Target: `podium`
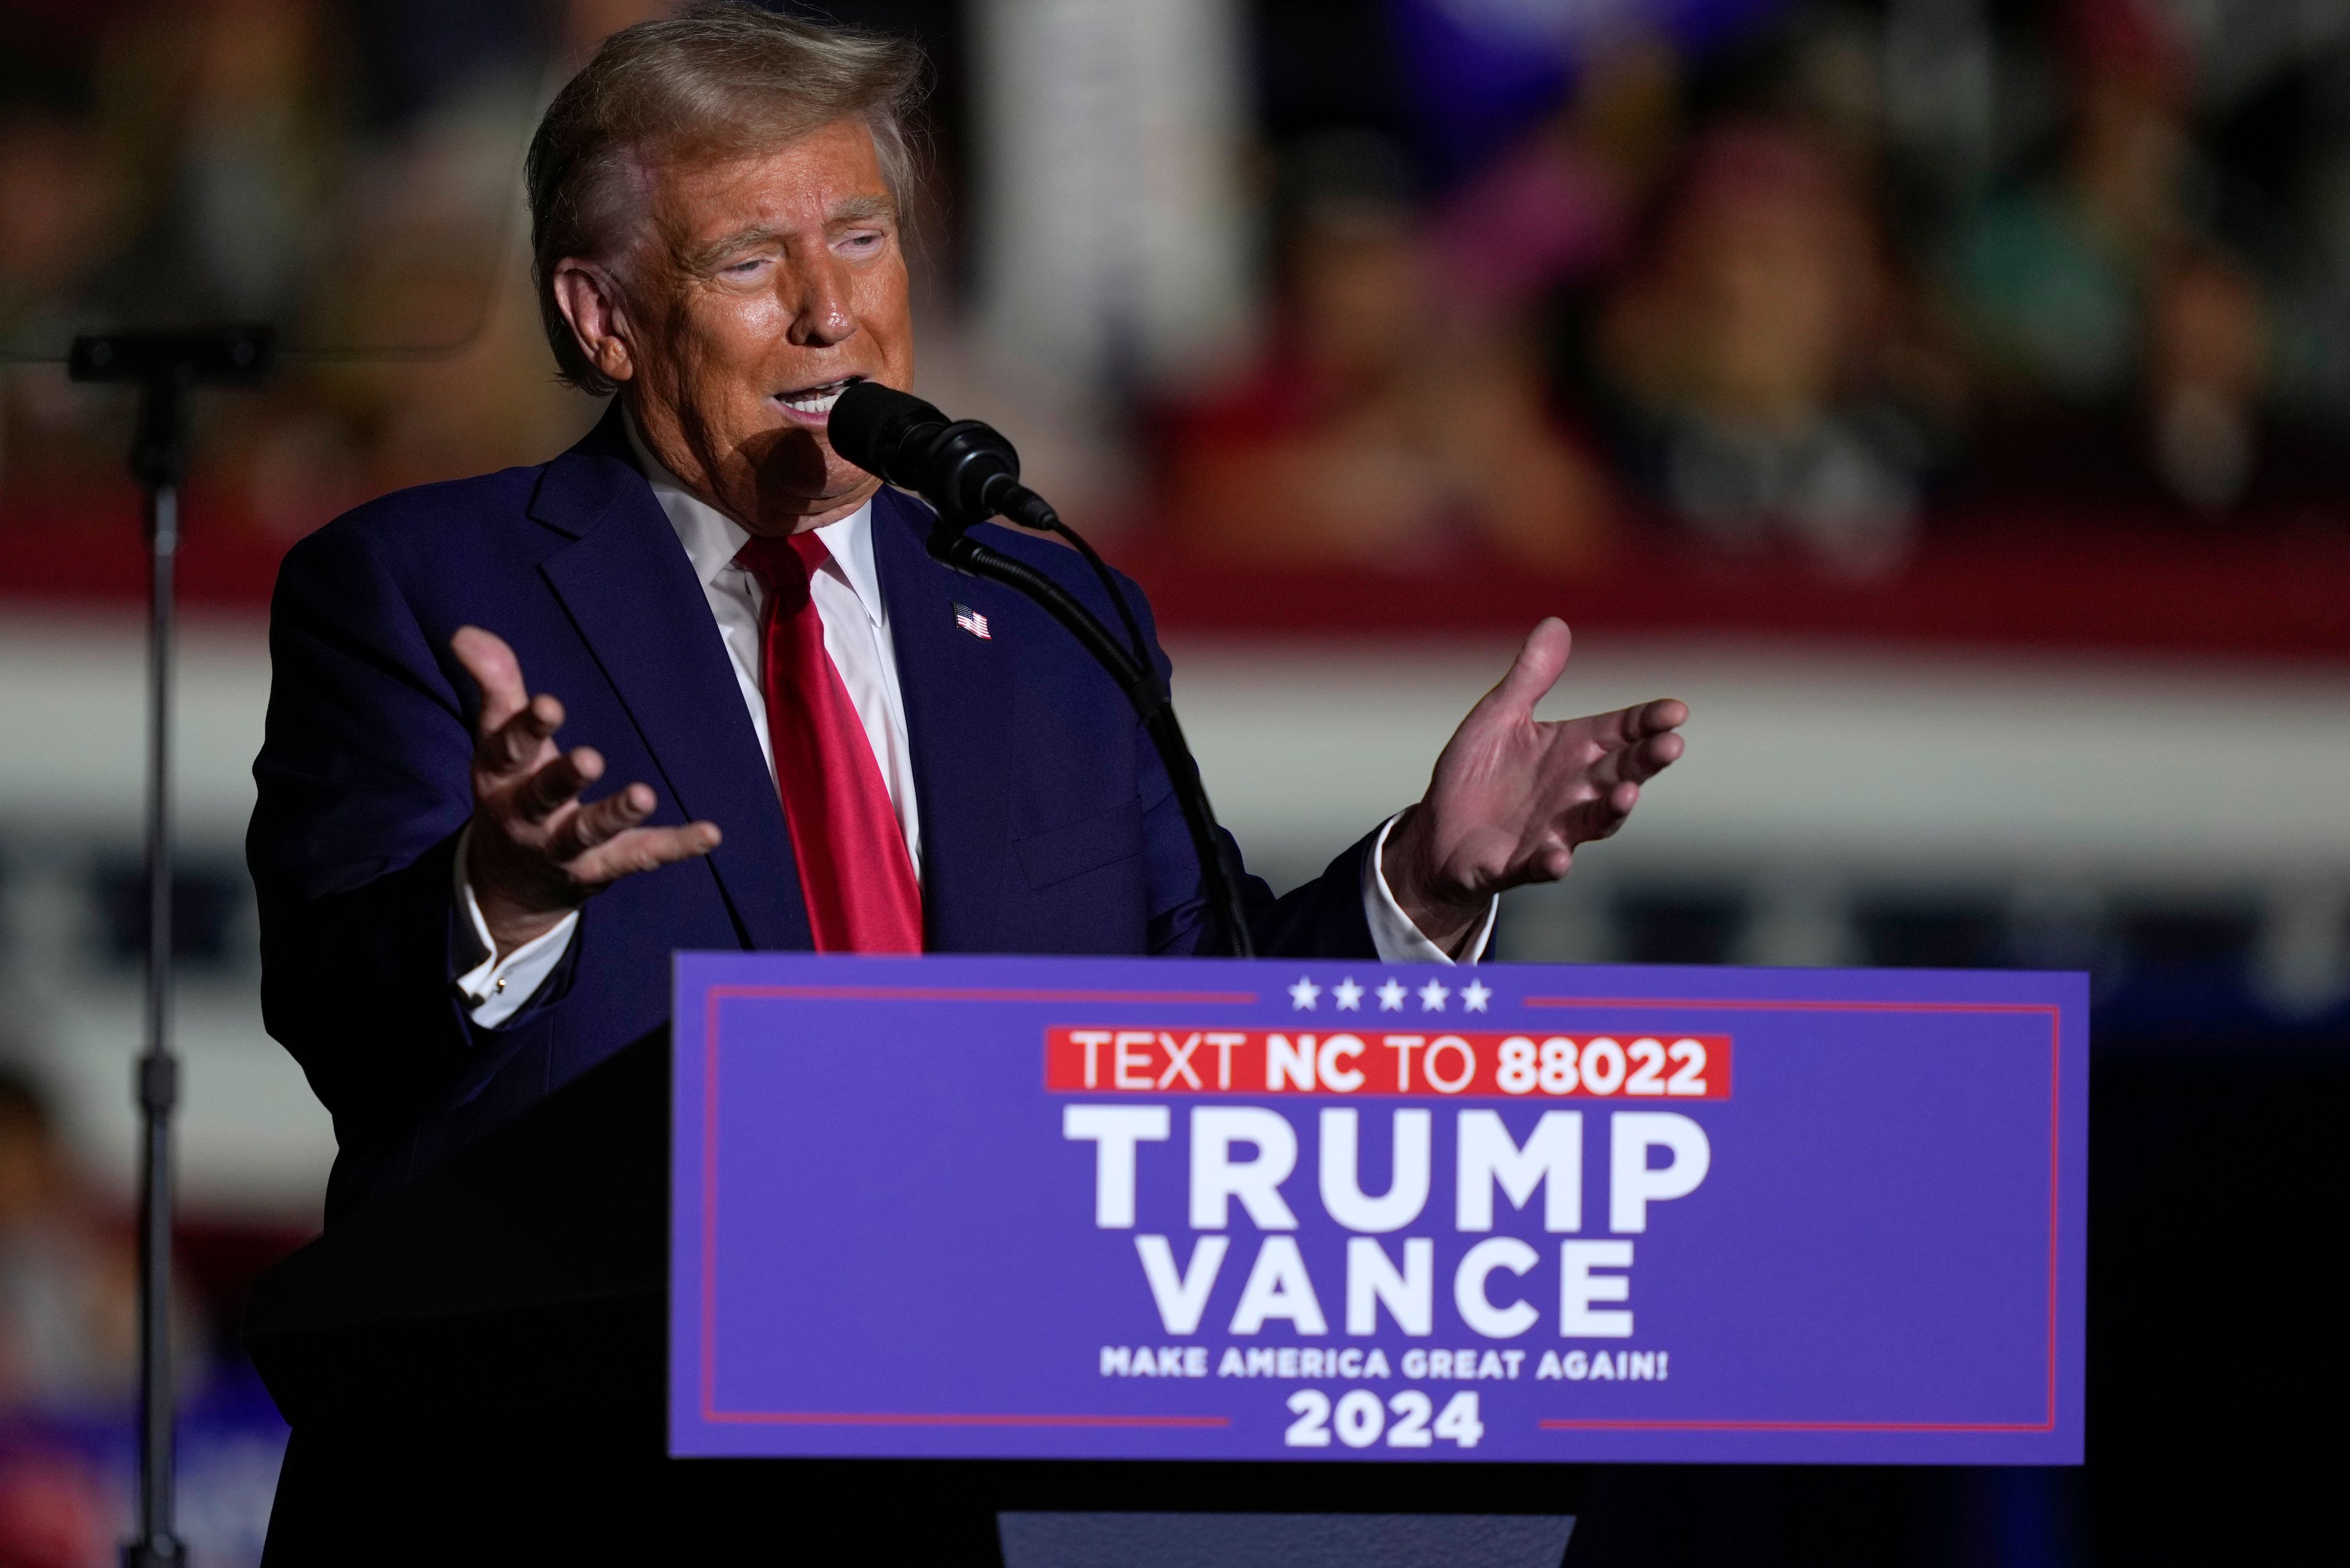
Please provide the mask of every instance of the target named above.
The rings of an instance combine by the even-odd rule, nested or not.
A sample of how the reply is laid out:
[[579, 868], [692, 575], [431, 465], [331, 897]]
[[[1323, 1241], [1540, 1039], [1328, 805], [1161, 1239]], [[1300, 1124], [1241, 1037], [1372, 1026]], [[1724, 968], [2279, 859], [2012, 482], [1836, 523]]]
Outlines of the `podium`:
[[440, 1513], [597, 1552], [621, 1540], [759, 1553], [797, 1541], [918, 1546], [939, 1561], [1065, 1562], [1139, 1514], [1255, 1515], [1264, 1540], [1294, 1515], [1439, 1516], [1457, 1532], [1574, 1514], [1589, 1462], [2078, 1463], [2081, 1450], [2087, 1001], [2081, 975], [932, 957], [920, 960], [681, 954], [673, 1037], [645, 1040], [290, 1259], [255, 1293], [250, 1342], [295, 1430], [286, 1491], [317, 1516], [283, 1521], [290, 1542], [423, 1495]]

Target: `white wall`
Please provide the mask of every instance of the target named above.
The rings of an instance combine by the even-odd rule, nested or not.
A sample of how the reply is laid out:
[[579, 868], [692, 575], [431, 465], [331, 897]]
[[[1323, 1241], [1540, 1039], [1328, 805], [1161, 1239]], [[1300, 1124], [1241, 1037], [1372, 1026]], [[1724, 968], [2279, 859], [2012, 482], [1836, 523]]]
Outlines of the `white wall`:
[[[1820, 651], [1765, 645], [1667, 643], [1594, 638], [1580, 645], [1542, 716], [1599, 711], [1653, 697], [1678, 696], [1692, 706], [1687, 758], [1657, 782], [1625, 834], [1591, 853], [1592, 864], [1658, 875], [1759, 862], [1825, 863], [1901, 877], [2009, 877], [2064, 868], [2158, 886], [2350, 876], [2350, 678], [2340, 672], [2095, 660]], [[1178, 643], [1176, 697], [1221, 812], [1244, 840], [1328, 840], [1417, 796], [1451, 727], [1509, 664], [1513, 644], [1306, 651]]]

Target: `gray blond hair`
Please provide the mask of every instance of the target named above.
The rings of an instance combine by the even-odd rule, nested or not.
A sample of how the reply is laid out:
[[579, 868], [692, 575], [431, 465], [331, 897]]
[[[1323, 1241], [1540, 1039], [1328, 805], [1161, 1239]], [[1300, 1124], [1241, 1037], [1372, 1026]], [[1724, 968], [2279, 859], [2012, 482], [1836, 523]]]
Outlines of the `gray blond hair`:
[[787, 18], [732, 0], [688, 5], [669, 17], [638, 24], [612, 35], [554, 99], [534, 135], [525, 164], [536, 286], [543, 323], [564, 381], [597, 395], [614, 386], [588, 361], [558, 305], [553, 287], [556, 266], [572, 257], [613, 263], [638, 194], [638, 170], [643, 163], [679, 158], [715, 161], [766, 151], [843, 119], [861, 119], [869, 129], [885, 181], [903, 221], [917, 175], [912, 118], [922, 90], [923, 59], [917, 47], [904, 40]]

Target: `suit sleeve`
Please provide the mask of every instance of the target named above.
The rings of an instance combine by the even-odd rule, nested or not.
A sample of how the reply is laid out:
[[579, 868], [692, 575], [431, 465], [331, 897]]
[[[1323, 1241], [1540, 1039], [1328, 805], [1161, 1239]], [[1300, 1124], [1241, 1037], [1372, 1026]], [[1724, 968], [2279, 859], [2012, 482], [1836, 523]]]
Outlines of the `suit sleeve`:
[[452, 857], [471, 812], [469, 712], [412, 608], [358, 531], [329, 526], [289, 553], [273, 600], [270, 634], [273, 680], [263, 748], [254, 766], [259, 794], [246, 845], [261, 916], [264, 1022], [303, 1067], [349, 1149], [451, 1078], [474, 1044], [452, 985]]

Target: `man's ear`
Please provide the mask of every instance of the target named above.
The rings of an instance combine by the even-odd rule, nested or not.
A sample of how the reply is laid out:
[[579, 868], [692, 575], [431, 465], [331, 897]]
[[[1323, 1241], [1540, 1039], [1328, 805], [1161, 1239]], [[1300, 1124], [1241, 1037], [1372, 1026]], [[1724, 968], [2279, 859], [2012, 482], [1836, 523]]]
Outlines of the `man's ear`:
[[636, 369], [630, 340], [631, 330], [616, 282], [606, 269], [578, 258], [566, 258], [557, 264], [552, 282], [555, 297], [588, 361], [607, 379], [619, 383], [632, 379]]

